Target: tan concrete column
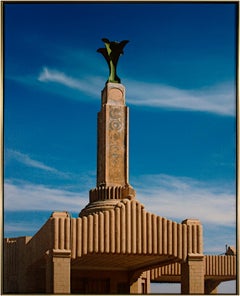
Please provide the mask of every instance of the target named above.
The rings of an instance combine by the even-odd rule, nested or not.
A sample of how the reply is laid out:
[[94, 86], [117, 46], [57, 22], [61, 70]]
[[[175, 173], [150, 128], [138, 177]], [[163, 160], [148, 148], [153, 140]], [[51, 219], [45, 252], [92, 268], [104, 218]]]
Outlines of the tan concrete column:
[[71, 293], [71, 252], [68, 250], [53, 250], [52, 252], [48, 252], [46, 258], [46, 293], [57, 294], [67, 294]]
[[181, 293], [184, 294], [204, 294], [204, 278], [205, 270], [204, 259], [204, 255], [200, 254], [188, 254], [188, 256], [186, 262], [182, 263], [181, 266]]
[[116, 83], [107, 83], [102, 93], [102, 103], [101, 110], [98, 114], [98, 147], [97, 182], [97, 186], [125, 186], [128, 182], [128, 109], [125, 104], [125, 88], [122, 84]]
[[80, 216], [84, 216], [94, 212], [112, 209], [119, 201], [119, 199], [133, 199], [135, 196], [135, 192], [129, 183], [129, 139], [128, 120], [129, 116], [128, 112], [128, 108], [125, 103], [125, 87], [119, 83], [107, 83], [102, 92], [101, 109], [98, 115], [98, 125], [97, 168], [97, 182], [96, 187], [89, 191], [89, 203], [86, 208], [81, 211]]
[[187, 226], [185, 234], [185, 246], [187, 249], [187, 256], [184, 261], [181, 265], [181, 290], [182, 294], [204, 294], [204, 284], [205, 266], [205, 262], [203, 252], [203, 241], [202, 226], [199, 220], [195, 219], [186, 219], [181, 223]]

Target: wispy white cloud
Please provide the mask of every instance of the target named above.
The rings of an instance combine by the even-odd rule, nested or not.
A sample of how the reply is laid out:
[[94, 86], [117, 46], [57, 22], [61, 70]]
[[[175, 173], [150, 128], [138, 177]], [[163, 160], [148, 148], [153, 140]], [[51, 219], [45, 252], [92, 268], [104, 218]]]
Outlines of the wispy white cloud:
[[139, 105], [163, 108], [169, 108], [183, 110], [207, 112], [223, 115], [228, 115], [232, 116], [235, 114], [236, 98], [234, 83], [226, 83], [200, 89], [190, 90], [186, 90], [167, 85], [150, 83], [135, 81], [128, 81], [128, 103]]
[[75, 212], [82, 209], [88, 202], [88, 192], [72, 192], [67, 190], [61, 189], [57, 189], [45, 186], [40, 184], [36, 184], [24, 182], [14, 182], [10, 180], [6, 180], [4, 186], [4, 210], [9, 211], [27, 211], [31, 210], [46, 211], [71, 211]]
[[[127, 84], [127, 103], [135, 105], [181, 110], [208, 112], [220, 115], [232, 116], [235, 114], [236, 98], [234, 83], [225, 83], [209, 87], [199, 89], [187, 90], [181, 89], [173, 86], [148, 82], [128, 80], [126, 78]], [[87, 77], [83, 79], [77, 79], [70, 76], [61, 71], [49, 69], [48, 67], [44, 67], [38, 77], [39, 82], [54, 82], [76, 90], [80, 91], [98, 98], [100, 93], [98, 92], [104, 86], [104, 79], [101, 77]]]
[[59, 71], [50, 69], [46, 67], [44, 67], [40, 73], [38, 77], [38, 81], [47, 83], [48, 82], [52, 82], [60, 84], [65, 86], [69, 88], [75, 89], [77, 90], [96, 97], [99, 95], [98, 91], [100, 87], [102, 87], [103, 80], [101, 78], [97, 77], [88, 77], [84, 79], [80, 79], [74, 78], [65, 74], [64, 72]]
[[145, 205], [147, 210], [156, 214], [181, 221], [187, 218], [195, 218], [206, 224], [211, 224], [235, 227], [236, 219], [236, 198], [234, 190], [234, 184], [232, 187], [222, 184], [210, 184], [207, 182], [202, 182], [190, 178], [170, 176], [168, 175], [161, 174], [157, 175], [148, 175], [139, 177], [134, 183], [135, 189], [137, 189], [137, 198]]
[[33, 159], [28, 155], [15, 150], [10, 149], [6, 149], [5, 152], [5, 158], [6, 162], [13, 159], [14, 160], [25, 165], [26, 166], [38, 169], [52, 173], [67, 178], [69, 177], [67, 173], [60, 172], [60, 171], [52, 167], [48, 166], [42, 162]]

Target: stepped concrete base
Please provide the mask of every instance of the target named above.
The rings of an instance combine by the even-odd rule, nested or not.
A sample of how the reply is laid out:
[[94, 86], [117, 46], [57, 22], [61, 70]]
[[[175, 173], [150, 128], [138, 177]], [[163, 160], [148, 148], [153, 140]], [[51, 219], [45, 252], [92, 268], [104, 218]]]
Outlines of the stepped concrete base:
[[89, 199], [90, 201], [88, 205], [80, 212], [79, 217], [86, 216], [86, 215], [96, 213], [100, 211], [104, 211], [113, 209], [119, 202], [119, 200], [127, 199], [131, 200], [135, 198], [135, 190], [129, 185], [123, 187], [122, 186], [104, 187], [100, 187], [100, 186], [89, 191]]

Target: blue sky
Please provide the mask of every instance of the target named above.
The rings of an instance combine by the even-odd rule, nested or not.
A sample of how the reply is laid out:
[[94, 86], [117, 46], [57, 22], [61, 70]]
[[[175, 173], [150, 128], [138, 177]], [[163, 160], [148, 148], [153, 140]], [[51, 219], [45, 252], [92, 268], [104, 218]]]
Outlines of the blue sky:
[[[53, 211], [68, 210], [74, 218], [88, 202], [88, 191], [96, 185], [97, 113], [100, 109], [100, 96], [108, 75], [107, 63], [96, 50], [104, 46], [101, 38], [120, 41], [126, 39], [130, 41], [126, 46], [118, 64], [118, 74], [126, 89], [126, 102], [130, 109], [130, 182], [137, 192], [137, 199], [144, 204], [147, 210], [178, 222], [188, 218], [199, 218], [204, 226], [204, 253], [209, 254], [224, 254], [226, 244], [236, 246], [236, 178], [235, 173], [236, 145], [236, 3], [116, 3], [100, 4], [79, 2], [68, 4], [59, 3], [17, 4], [5, 3], [4, 10], [4, 235], [8, 237], [28, 235], [33, 235], [45, 222]], [[233, 288], [228, 284], [228, 293]]]

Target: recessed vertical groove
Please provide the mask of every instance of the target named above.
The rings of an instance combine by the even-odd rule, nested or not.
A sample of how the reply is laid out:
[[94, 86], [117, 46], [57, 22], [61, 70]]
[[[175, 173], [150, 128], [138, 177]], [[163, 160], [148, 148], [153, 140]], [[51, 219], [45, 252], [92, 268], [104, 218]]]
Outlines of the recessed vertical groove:
[[237, 274], [236, 273], [236, 256], [233, 256], [233, 275]]
[[82, 219], [82, 233], [83, 231], [82, 236], [82, 252], [84, 255], [87, 254], [88, 240], [87, 223], [87, 218], [85, 215]]
[[192, 231], [192, 253], [196, 254], [197, 252], [197, 238], [196, 225], [191, 225]]
[[178, 274], [181, 275], [181, 264], [178, 264]]
[[212, 256], [208, 256], [209, 269], [209, 273], [207, 274], [212, 275]]
[[99, 212], [99, 250], [102, 254], [104, 251], [104, 217], [102, 212]]
[[131, 252], [131, 205], [130, 201], [127, 201], [125, 206], [126, 208], [126, 251], [129, 255]]
[[148, 212], [147, 213], [147, 217], [146, 221], [147, 223], [146, 222], [147, 226], [146, 224], [147, 228], [146, 226], [147, 234], [147, 250], [148, 254], [152, 254], [152, 220], [151, 218], [152, 214]]
[[59, 218], [55, 217], [54, 220], [54, 249], [59, 249], [59, 224], [58, 222]]
[[163, 254], [166, 255], [167, 255], [167, 220], [164, 218], [163, 217], [162, 224], [162, 231], [163, 247]]
[[168, 254], [172, 254], [172, 221], [168, 220], [167, 221], [167, 243], [168, 249], [167, 247], [168, 251], [167, 250]]
[[211, 257], [213, 256], [208, 256], [208, 258], [209, 270], [208, 275], [211, 275], [212, 265]]
[[231, 275], [231, 262], [229, 258], [229, 256], [228, 255], [227, 260], [228, 258], [227, 263], [228, 268], [227, 273], [229, 275]]
[[224, 261], [224, 256], [221, 256], [221, 275], [224, 275], [224, 266], [223, 259]]
[[115, 236], [116, 244], [115, 242], [116, 248], [116, 252], [118, 255], [121, 251], [121, 247], [120, 242], [121, 242], [120, 227], [120, 209], [118, 206], [115, 210], [115, 224], [116, 222], [115, 226], [116, 230]]
[[188, 251], [186, 252], [191, 253], [192, 253], [192, 230], [191, 225], [187, 225], [187, 241]]
[[202, 225], [197, 225], [197, 240], [198, 238], [197, 245], [197, 253], [198, 253], [202, 254], [203, 252], [203, 243], [202, 234], [203, 236], [202, 229]]
[[233, 256], [233, 274], [234, 276], [237, 272], [236, 267], [236, 256]]
[[204, 259], [204, 272], [206, 276], [207, 274], [207, 256], [205, 256]]
[[187, 226], [186, 224], [182, 224], [182, 241], [183, 257], [184, 261], [187, 257], [188, 250], [187, 241]]
[[157, 253], [157, 242], [158, 244], [157, 237], [157, 216], [153, 214], [152, 217], [152, 230], [153, 246], [153, 254], [156, 255]]
[[120, 241], [121, 245], [121, 253], [125, 254], [126, 252], [126, 230], [125, 232], [126, 226], [126, 219], [125, 206], [123, 206], [121, 207], [120, 216], [120, 223], [121, 237]]
[[177, 254], [180, 260], [181, 259], [183, 258], [183, 254], [182, 249], [183, 249], [182, 244], [182, 226], [181, 224], [177, 224], [177, 247], [178, 251], [177, 249]]
[[214, 256], [215, 258], [215, 275], [218, 275], [218, 256]]
[[162, 217], [158, 216], [157, 217], [157, 234], [158, 250], [158, 254], [161, 255], [162, 253], [162, 240], [163, 242], [162, 237], [163, 239], [162, 232]]
[[219, 264], [219, 275], [222, 275], [222, 256], [218, 256]]
[[88, 252], [92, 253], [93, 251], [93, 216], [91, 215], [88, 216], [88, 222], [87, 220], [88, 224]]
[[109, 224], [109, 211], [105, 211], [104, 214], [104, 241], [105, 241], [104, 246], [104, 251], [107, 253], [109, 253], [110, 249], [110, 242], [109, 235], [110, 231]]
[[59, 249], [64, 249], [64, 233], [65, 235], [64, 230], [64, 226], [65, 222], [64, 224], [65, 220], [64, 222], [65, 219], [63, 218], [59, 218], [59, 231], [60, 229], [59, 234], [60, 234], [59, 239]]
[[232, 257], [234, 256], [228, 256], [229, 266], [229, 275], [232, 275]]
[[136, 206], [136, 202], [134, 199], [131, 204], [131, 237], [132, 253], [135, 254], [136, 254], [136, 211], [137, 213]]
[[231, 257], [227, 256], [227, 275], [230, 275], [230, 269], [231, 271], [230, 264], [230, 258]]
[[81, 257], [82, 253], [82, 218], [77, 218], [77, 257]]
[[226, 274], [225, 273], [224, 264], [224, 257], [226, 256], [222, 256], [221, 264], [222, 266], [221, 267], [222, 275]]
[[213, 269], [212, 274], [215, 275], [216, 273], [216, 256], [215, 255], [211, 256], [213, 257]]
[[224, 270], [226, 276], [228, 273], [228, 256], [224, 256], [224, 268], [225, 266]]
[[146, 228], [146, 212], [147, 211], [143, 210], [142, 215], [142, 250], [143, 254], [146, 254], [147, 252], [147, 243]]
[[141, 223], [142, 219], [142, 207], [140, 203], [137, 203], [137, 222], [136, 220], [137, 226], [137, 231], [136, 235], [137, 235], [136, 239], [138, 243], [137, 244], [137, 253], [140, 254], [141, 254], [142, 250], [142, 221]]
[[71, 221], [71, 256], [74, 260], [76, 257], [76, 218], [72, 218]]
[[70, 250], [70, 218], [66, 218], [65, 231], [65, 249]]
[[233, 262], [234, 256], [229, 256], [230, 258], [230, 275], [233, 275]]
[[211, 256], [211, 275], [213, 275], [214, 265], [214, 256]]
[[205, 256], [204, 258], [205, 264], [205, 275], [209, 275], [209, 271], [208, 268], [209, 270], [209, 265], [208, 260], [209, 262], [209, 256]]
[[178, 253], [177, 250], [178, 252], [177, 248], [178, 250], [177, 239], [177, 224], [178, 223], [174, 222], [172, 224], [172, 231], [173, 235], [172, 233], [173, 241], [172, 239], [173, 250], [172, 252], [175, 257], [177, 257]]
[[221, 270], [223, 276], [224, 274], [224, 255], [221, 260]]
[[113, 200], [115, 198], [114, 193], [114, 188], [112, 187], [110, 187], [110, 195], [112, 198]]
[[95, 213], [93, 215], [93, 250], [96, 254], [99, 250], [99, 233], [98, 228], [99, 230], [99, 224], [98, 219], [99, 215]]
[[169, 274], [171, 265], [166, 265], [165, 269], [165, 273], [168, 274]]
[[111, 210], [110, 213], [110, 251], [111, 253], [115, 253], [115, 214], [114, 210]]

